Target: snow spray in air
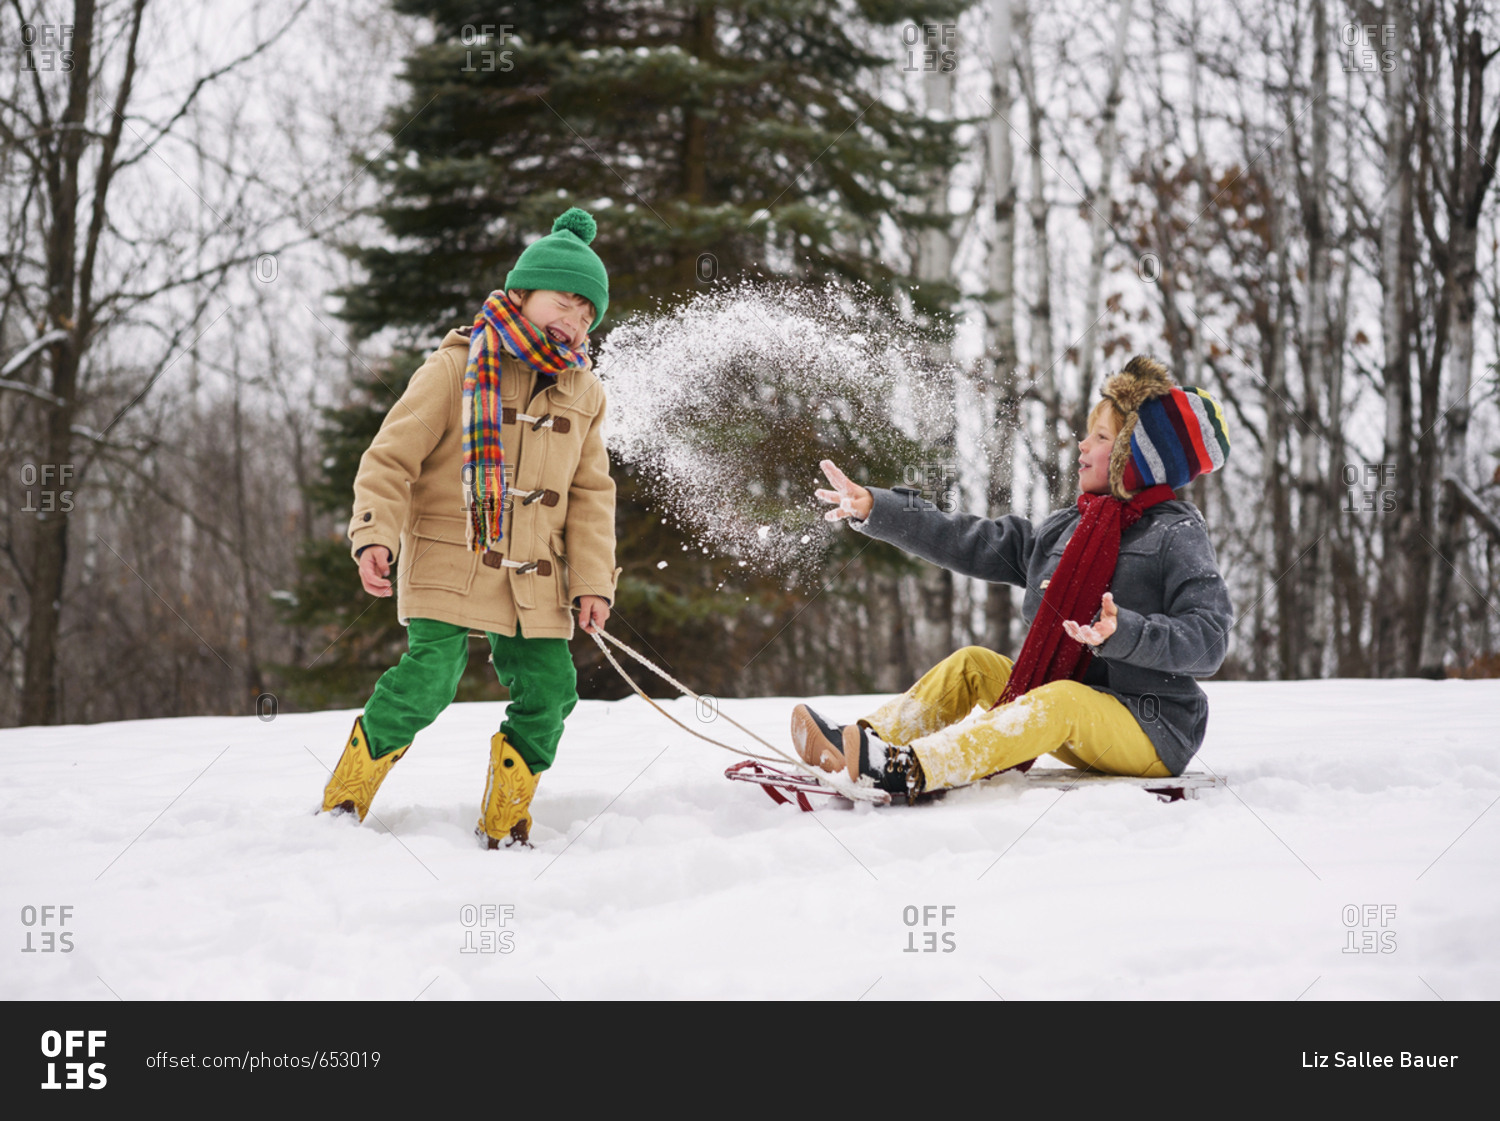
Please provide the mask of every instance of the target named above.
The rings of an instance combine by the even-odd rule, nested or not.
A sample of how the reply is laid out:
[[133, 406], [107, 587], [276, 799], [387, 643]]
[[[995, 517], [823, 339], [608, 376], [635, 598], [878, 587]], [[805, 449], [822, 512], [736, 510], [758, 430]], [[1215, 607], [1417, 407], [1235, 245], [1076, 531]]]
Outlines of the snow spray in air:
[[655, 510], [689, 534], [701, 548], [768, 572], [788, 573], [817, 561], [840, 530], [824, 520], [813, 490], [827, 484], [817, 464], [830, 457], [855, 481], [882, 486], [912, 481], [936, 457], [953, 425], [954, 369], [931, 360], [929, 344], [910, 323], [899, 321], [870, 289], [830, 284], [819, 288], [746, 281], [712, 289], [662, 311], [634, 316], [610, 331], [596, 366], [609, 395], [608, 443], [619, 459], [645, 473]]

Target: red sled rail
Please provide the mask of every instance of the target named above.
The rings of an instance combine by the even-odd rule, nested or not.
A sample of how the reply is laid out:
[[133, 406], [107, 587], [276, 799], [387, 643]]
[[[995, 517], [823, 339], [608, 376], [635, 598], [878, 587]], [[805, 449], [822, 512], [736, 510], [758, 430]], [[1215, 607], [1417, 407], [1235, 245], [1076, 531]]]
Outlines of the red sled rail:
[[[789, 804], [794, 801], [803, 812], [813, 812], [813, 807], [808, 798], [809, 794], [838, 797], [837, 791], [824, 786], [812, 779], [767, 766], [755, 760], [745, 760], [726, 768], [725, 777], [735, 781], [749, 782], [760, 786], [776, 804]], [[793, 797], [788, 797], [783, 791], [792, 793]]]

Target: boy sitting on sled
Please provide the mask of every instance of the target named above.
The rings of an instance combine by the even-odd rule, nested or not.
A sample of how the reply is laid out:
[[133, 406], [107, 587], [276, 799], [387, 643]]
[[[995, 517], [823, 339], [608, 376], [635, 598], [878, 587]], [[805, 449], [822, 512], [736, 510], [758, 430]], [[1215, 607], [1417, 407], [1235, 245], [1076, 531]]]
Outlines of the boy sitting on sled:
[[451, 330], [414, 376], [362, 459], [354, 487], [354, 513], [348, 532], [364, 588], [374, 596], [391, 595], [390, 565], [401, 556], [396, 589], [399, 621], [408, 628], [409, 651], [377, 683], [325, 791], [322, 810], [365, 817], [382, 780], [416, 737], [453, 700], [467, 661], [470, 630], [485, 633], [495, 671], [511, 694], [504, 721], [490, 742], [489, 767], [476, 833], [488, 848], [527, 840], [532, 823], [529, 807], [540, 774], [553, 762], [565, 719], [577, 703], [576, 674], [566, 642], [573, 635], [572, 605], [586, 633], [603, 629], [615, 594], [614, 485], [601, 432], [606, 399], [587, 354], [588, 333], [599, 326], [608, 304], [608, 274], [590, 245], [597, 228], [589, 213], [574, 207], [555, 220], [552, 233], [526, 247], [504, 285], [487, 299], [470, 327]]
[[903, 694], [849, 726], [835, 726], [803, 704], [794, 708], [791, 734], [804, 761], [907, 797], [969, 784], [1050, 753], [1075, 768], [1140, 777], [1179, 776], [1203, 742], [1208, 700], [1194, 679], [1216, 673], [1224, 657], [1233, 613], [1200, 512], [1172, 493], [1200, 474], [1221, 467], [1230, 449], [1221, 409], [1205, 391], [1176, 385], [1161, 363], [1138, 355], [1106, 384], [1080, 446], [1078, 506], [1054, 512], [1037, 526], [1015, 514], [996, 519], [942, 512], [907, 488], [869, 490], [848, 480], [829, 460], [822, 465], [835, 490], [817, 490], [817, 498], [839, 505], [824, 515], [964, 575], [1026, 587], [1023, 615], [1030, 627], [1017, 660], [974, 645], [947, 657]]

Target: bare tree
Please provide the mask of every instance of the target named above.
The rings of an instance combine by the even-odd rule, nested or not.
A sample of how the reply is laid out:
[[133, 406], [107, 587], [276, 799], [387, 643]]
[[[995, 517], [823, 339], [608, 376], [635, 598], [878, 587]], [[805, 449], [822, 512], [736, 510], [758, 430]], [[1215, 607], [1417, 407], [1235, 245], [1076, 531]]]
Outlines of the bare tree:
[[[1481, 28], [1486, 11], [1459, 0], [1451, 12], [1440, 8], [1438, 28], [1425, 24], [1419, 40], [1426, 65], [1419, 68], [1417, 89], [1418, 143], [1422, 181], [1420, 216], [1442, 278], [1449, 365], [1440, 423], [1442, 427], [1435, 532], [1436, 563], [1431, 563], [1419, 668], [1423, 676], [1442, 677], [1446, 653], [1451, 647], [1451, 593], [1458, 555], [1460, 523], [1467, 508], [1462, 493], [1468, 471], [1467, 441], [1472, 405], [1479, 221], [1500, 159], [1500, 111], [1487, 126], [1485, 112], [1500, 103], [1492, 92], [1486, 97], [1485, 74], [1500, 48], [1485, 48]], [[1448, 112], [1439, 107], [1440, 54], [1448, 55]]]
[[[150, 443], [123, 437], [122, 424], [173, 366], [185, 341], [194, 341], [219, 321], [204, 314], [231, 269], [250, 264], [254, 232], [244, 213], [254, 176], [233, 176], [233, 187], [214, 219], [184, 254], [181, 229], [152, 228], [146, 213], [161, 201], [138, 187], [133, 201], [126, 180], [134, 169], [156, 175], [166, 141], [193, 110], [203, 91], [265, 50], [296, 20], [305, 2], [279, 28], [233, 59], [199, 77], [168, 111], [149, 121], [135, 112], [142, 28], [149, 0], [101, 5], [94, 0], [75, 0], [67, 23], [52, 23], [11, 0], [20, 38], [42, 35], [67, 47], [54, 68], [22, 67], [0, 100], [0, 136], [28, 177], [11, 212], [19, 230], [7, 256], [3, 302], [7, 315], [24, 316], [30, 332], [1, 391], [19, 395], [36, 462], [80, 485], [100, 452], [142, 452]], [[37, 511], [26, 542], [8, 542], [7, 554], [28, 597], [20, 721], [50, 723], [58, 713], [58, 642], [69, 557], [71, 510]], [[111, 358], [107, 341], [146, 327], [165, 341], [156, 360], [132, 371]]]
[[[1288, 96], [1283, 103], [1287, 118], [1286, 135], [1300, 208], [1307, 261], [1307, 280], [1298, 341], [1302, 381], [1301, 407], [1298, 412], [1297, 492], [1299, 497], [1297, 550], [1302, 577], [1299, 582], [1303, 608], [1282, 624], [1295, 629], [1292, 645], [1297, 649], [1296, 676], [1317, 677], [1323, 674], [1331, 619], [1331, 546], [1326, 544], [1336, 503], [1334, 481], [1339, 465], [1326, 437], [1330, 425], [1322, 403], [1333, 395], [1330, 383], [1343, 376], [1332, 363], [1330, 327], [1330, 259], [1332, 238], [1327, 197], [1329, 96], [1327, 59], [1334, 46], [1329, 33], [1325, 0], [1310, 0], [1312, 13], [1309, 41], [1311, 79], [1304, 98]], [[1301, 68], [1300, 34], [1293, 33], [1291, 63], [1295, 75]], [[1301, 120], [1310, 120], [1310, 146], [1304, 157], [1302, 150]], [[1288, 91], [1298, 89], [1300, 82], [1290, 81]]]

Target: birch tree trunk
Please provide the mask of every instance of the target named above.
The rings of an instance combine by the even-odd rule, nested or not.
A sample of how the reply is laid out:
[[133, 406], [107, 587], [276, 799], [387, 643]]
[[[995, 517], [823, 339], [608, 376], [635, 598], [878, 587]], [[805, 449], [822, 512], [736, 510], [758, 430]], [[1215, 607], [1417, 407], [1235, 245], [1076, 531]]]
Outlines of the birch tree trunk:
[[[1405, 52], [1396, 49], [1392, 67], [1383, 73], [1383, 97], [1385, 118], [1383, 196], [1380, 218], [1380, 280], [1382, 291], [1381, 331], [1382, 335], [1384, 431], [1381, 472], [1390, 471], [1396, 491], [1394, 511], [1382, 514], [1375, 602], [1372, 607], [1373, 671], [1379, 675], [1399, 673], [1406, 644], [1403, 604], [1410, 599], [1411, 567], [1401, 543], [1415, 515], [1415, 489], [1410, 437], [1411, 424], [1409, 303], [1407, 250], [1411, 242], [1412, 194]], [[1405, 43], [1409, 26], [1401, 0], [1391, 0], [1382, 10], [1369, 6], [1361, 9], [1364, 24], [1390, 26], [1397, 44]]]
[[1104, 260], [1111, 239], [1112, 177], [1118, 150], [1117, 113], [1122, 98], [1121, 85], [1127, 44], [1131, 26], [1134, 0], [1121, 0], [1107, 87], [1101, 112], [1102, 123], [1099, 146], [1101, 167], [1099, 182], [1089, 201], [1091, 246], [1084, 308], [1085, 328], [1082, 338], [1080, 357], [1079, 392], [1070, 427], [1076, 431], [1082, 429], [1095, 387], [1096, 371], [1097, 326], [1104, 313], [1101, 294]]
[[1051, 260], [1043, 150], [1045, 110], [1036, 74], [1033, 55], [1031, 10], [1025, 9], [1022, 20], [1017, 71], [1027, 103], [1029, 197], [1027, 206], [1031, 230], [1031, 241], [1028, 316], [1028, 374], [1024, 389], [1042, 402], [1046, 418], [1042, 449], [1043, 463], [1052, 467], [1047, 483], [1050, 497], [1060, 455], [1056, 419], [1060, 402], [1059, 378], [1052, 331]]
[[[1169, 369], [1182, 384], [1198, 384], [1189, 368], [1192, 328], [1184, 322], [1178, 298], [1178, 275], [1187, 258], [1188, 241], [1177, 236], [1174, 228], [1177, 184], [1168, 177], [1165, 166], [1168, 138], [1163, 136], [1150, 142], [1149, 181], [1157, 196], [1152, 215], [1152, 244], [1158, 252], [1158, 266], [1154, 277], [1146, 273], [1139, 258], [1136, 267], [1141, 280], [1155, 283], [1164, 321], [1164, 331], [1171, 355]], [[1161, 39], [1162, 0], [1151, 0], [1150, 22], [1155, 70], [1154, 100], [1159, 120], [1166, 122], [1171, 116], [1163, 59], [1168, 56]], [[1190, 65], [1189, 90], [1195, 116], [1197, 112], [1197, 69], [1194, 61]], [[1085, 408], [1091, 407], [1092, 387], [1084, 384], [1081, 400]], [[1197, 30], [1195, 21], [1191, 26], [1191, 41], [1195, 46]]]
[[[1202, 18], [1198, 0], [1194, 0], [1191, 9], [1189, 75], [1193, 148], [1191, 159], [1197, 202], [1194, 220], [1188, 231], [1195, 268], [1201, 268], [1205, 257], [1208, 226], [1202, 220], [1214, 196], [1208, 185], [1209, 164], [1203, 134], [1202, 62], [1200, 44]], [[1191, 343], [1188, 349], [1188, 368], [1185, 372], [1191, 384], [1202, 386], [1200, 333], [1195, 322], [1191, 329]], [[1194, 318], [1201, 300], [1195, 290], [1191, 295]]]
[[[988, 263], [988, 296], [985, 307], [988, 348], [982, 374], [986, 375], [992, 425], [985, 443], [988, 452], [987, 511], [992, 519], [1010, 513], [1013, 505], [1012, 470], [1015, 428], [1020, 419], [1015, 380], [1017, 357], [1014, 286], [1016, 198], [1011, 118], [1012, 114], [1011, 75], [1014, 65], [1011, 0], [993, 0], [991, 20], [993, 71], [991, 78], [991, 115], [988, 125], [988, 174], [993, 195], [993, 232]], [[992, 584], [987, 587], [985, 600], [986, 642], [1003, 653], [1012, 650], [1013, 607], [1008, 585]]]
[[[1350, 216], [1355, 213], [1355, 139], [1350, 131], [1345, 129], [1343, 159], [1345, 184], [1342, 200], [1344, 228], [1337, 242], [1344, 262], [1335, 307], [1331, 309], [1332, 333], [1328, 410], [1329, 471], [1323, 483], [1330, 525], [1330, 591], [1333, 607], [1331, 627], [1336, 659], [1332, 672], [1337, 677], [1370, 676], [1368, 653], [1363, 634], [1368, 596], [1366, 582], [1361, 579], [1354, 527], [1350, 519], [1340, 515], [1343, 466], [1348, 460], [1344, 426], [1344, 372], [1349, 342], [1348, 328], [1353, 270], [1349, 265], [1354, 234]], [[1344, 105], [1352, 103], [1353, 71], [1345, 71]]]

